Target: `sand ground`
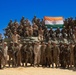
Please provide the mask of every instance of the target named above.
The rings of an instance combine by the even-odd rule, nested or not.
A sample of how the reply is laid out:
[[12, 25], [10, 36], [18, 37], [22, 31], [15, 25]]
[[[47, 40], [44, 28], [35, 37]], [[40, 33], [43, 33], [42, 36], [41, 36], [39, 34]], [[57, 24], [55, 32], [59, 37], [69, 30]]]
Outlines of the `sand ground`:
[[46, 68], [38, 67], [40, 68], [34, 67], [36, 68], [32, 67], [19, 67], [17, 68], [5, 68], [1, 70], [0, 71], [0, 75], [76, 75], [76, 69], [61, 69], [57, 68], [59, 69], [53, 68]]

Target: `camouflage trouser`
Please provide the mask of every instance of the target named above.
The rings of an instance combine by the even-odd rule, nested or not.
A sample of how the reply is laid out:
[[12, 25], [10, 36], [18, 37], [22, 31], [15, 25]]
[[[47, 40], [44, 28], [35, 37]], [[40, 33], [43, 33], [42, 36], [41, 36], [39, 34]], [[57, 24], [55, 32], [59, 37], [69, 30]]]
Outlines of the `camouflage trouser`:
[[20, 51], [18, 51], [17, 56], [17, 65], [20, 66], [21, 64], [21, 55]]
[[35, 54], [34, 63], [34, 65], [39, 65], [40, 63], [40, 55], [39, 54]]
[[76, 55], [74, 58], [74, 66], [76, 69]]
[[54, 64], [55, 62], [56, 67], [59, 66], [59, 57], [58, 56], [54, 56], [53, 59]]
[[72, 55], [70, 58], [70, 66], [71, 68], [73, 64], [74, 66], [74, 57]]
[[51, 57], [51, 55], [47, 55], [46, 58], [46, 65], [49, 66], [50, 66], [51, 63], [53, 67], [52, 55]]
[[41, 64], [42, 66], [45, 65], [46, 61], [46, 59], [45, 54], [41, 56]]

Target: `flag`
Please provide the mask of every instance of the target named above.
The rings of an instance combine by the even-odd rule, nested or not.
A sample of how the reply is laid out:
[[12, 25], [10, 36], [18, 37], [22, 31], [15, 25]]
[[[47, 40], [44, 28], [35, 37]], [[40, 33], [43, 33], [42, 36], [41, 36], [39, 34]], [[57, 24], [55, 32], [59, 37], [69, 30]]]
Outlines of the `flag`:
[[58, 28], [56, 27], [62, 28], [64, 24], [63, 17], [47, 17], [45, 16], [44, 18], [45, 24], [47, 28], [53, 27], [54, 28]]

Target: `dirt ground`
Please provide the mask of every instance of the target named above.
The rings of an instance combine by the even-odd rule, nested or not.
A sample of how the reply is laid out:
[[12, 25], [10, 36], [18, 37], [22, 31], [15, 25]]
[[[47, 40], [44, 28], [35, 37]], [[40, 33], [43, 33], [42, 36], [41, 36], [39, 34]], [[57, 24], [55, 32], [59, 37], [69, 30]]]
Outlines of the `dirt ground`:
[[0, 70], [0, 75], [76, 75], [76, 69], [61, 69], [57, 68], [59, 69], [53, 68], [46, 68], [38, 67], [40, 68], [34, 67], [36, 68], [32, 67], [20, 67], [16, 68], [7, 68]]

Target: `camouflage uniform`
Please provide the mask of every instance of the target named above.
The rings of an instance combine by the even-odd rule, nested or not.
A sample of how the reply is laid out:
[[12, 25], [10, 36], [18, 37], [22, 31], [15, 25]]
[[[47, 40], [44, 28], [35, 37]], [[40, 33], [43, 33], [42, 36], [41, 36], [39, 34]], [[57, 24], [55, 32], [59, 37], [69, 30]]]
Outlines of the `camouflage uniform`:
[[59, 57], [60, 51], [58, 46], [54, 46], [53, 49], [53, 62], [55, 63], [56, 67], [56, 69], [59, 65]]
[[26, 51], [26, 67], [28, 62], [31, 64], [32, 67], [34, 57], [33, 59], [33, 48], [30, 43], [28, 46], [27, 44]]
[[69, 46], [70, 54], [70, 66], [71, 68], [73, 64], [74, 66], [74, 50], [72, 45]]
[[[14, 48], [13, 43], [10, 43], [9, 47], [8, 45], [8, 49], [9, 61], [9, 67], [10, 65], [11, 61], [11, 57], [13, 61], [13, 56]], [[13, 67], [13, 62], [12, 65]]]
[[46, 66], [49, 66], [50, 68], [50, 64], [52, 63], [52, 48], [51, 50], [52, 46], [51, 45], [47, 45], [46, 49], [45, 50], [46, 62]]
[[14, 52], [14, 63], [16, 66], [20, 66], [21, 64], [21, 58], [20, 49], [17, 43], [15, 43]]
[[41, 65], [44, 66], [45, 66], [46, 60], [45, 52], [46, 46], [47, 45], [42, 45], [41, 48]]
[[38, 41], [35, 46], [34, 44], [34, 56], [35, 54], [34, 61], [34, 65], [35, 65], [39, 66], [40, 62], [41, 50], [40, 51], [41, 44], [40, 46]]
[[75, 44], [74, 51], [74, 66], [76, 69], [76, 46]]
[[63, 60], [62, 65], [62, 67], [65, 68], [68, 66], [69, 69], [69, 65], [70, 61], [69, 62], [70, 58], [70, 53], [68, 49], [68, 46], [66, 44], [63, 48], [62, 57], [62, 62]]

